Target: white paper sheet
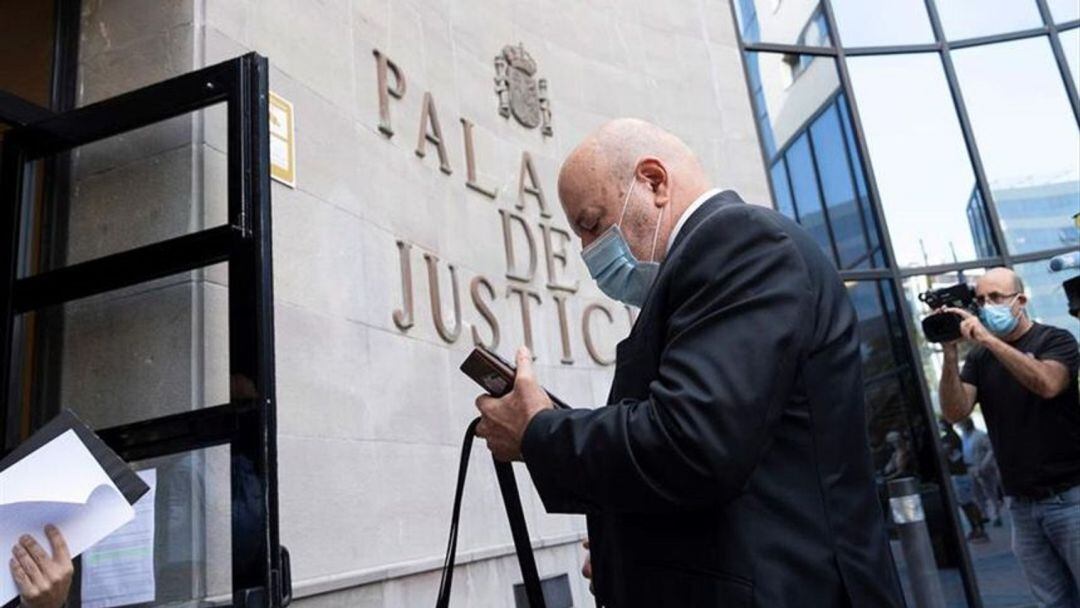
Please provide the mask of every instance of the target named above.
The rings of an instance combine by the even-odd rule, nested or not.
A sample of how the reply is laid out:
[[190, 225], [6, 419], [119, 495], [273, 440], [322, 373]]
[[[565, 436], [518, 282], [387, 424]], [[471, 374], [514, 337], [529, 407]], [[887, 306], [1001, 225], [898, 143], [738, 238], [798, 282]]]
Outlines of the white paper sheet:
[[[0, 547], [8, 552], [22, 534], [29, 534], [51, 553], [50, 545], [44, 533], [44, 526], [51, 523], [58, 527], [64, 536], [73, 557], [80, 554], [133, 518], [134, 510], [73, 430], [69, 430], [0, 473]], [[9, 569], [5, 567], [0, 572], [0, 606], [17, 596], [17, 589]]]
[[134, 504], [135, 518], [82, 554], [82, 608], [109, 608], [134, 604], [154, 602], [156, 595], [154, 552], [156, 468], [136, 472], [149, 487], [149, 491]]

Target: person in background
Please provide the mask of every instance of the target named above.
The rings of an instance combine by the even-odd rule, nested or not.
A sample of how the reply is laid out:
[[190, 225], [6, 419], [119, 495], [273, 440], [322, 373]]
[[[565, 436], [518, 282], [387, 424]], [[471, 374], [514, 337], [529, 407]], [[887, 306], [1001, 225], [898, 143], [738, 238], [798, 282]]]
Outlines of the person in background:
[[994, 457], [992, 445], [988, 435], [975, 427], [970, 416], [959, 422], [965, 464], [974, 483], [976, 501], [980, 507], [986, 509], [985, 513], [992, 521], [995, 528], [1002, 525], [1001, 515], [1002, 507], [1000, 484], [1000, 474]]
[[20, 608], [62, 608], [67, 601], [74, 572], [72, 560], [65, 540], [59, 529], [50, 524], [44, 531], [51, 546], [51, 555], [29, 534], [23, 535], [12, 549], [12, 557], [9, 562], [10, 571], [20, 594]]
[[971, 529], [967, 537], [970, 542], [977, 543], [984, 543], [990, 541], [984, 526], [986, 520], [975, 500], [974, 489], [974, 484], [964, 461], [961, 439], [948, 421], [943, 418], [939, 420], [941, 432], [941, 442], [946, 458], [952, 483], [956, 494], [956, 500], [969, 522]]
[[980, 315], [953, 308], [942, 309], [960, 315], [962, 339], [974, 344], [960, 370], [957, 341], [943, 343], [944, 362], [939, 389], [943, 415], [953, 422], [969, 416], [976, 402], [980, 403], [994, 449], [1006, 495], [1010, 497], [1013, 548], [1037, 601], [1048, 606], [1080, 606], [1080, 386], [1078, 380], [1080, 353], [1075, 337], [1067, 330], [1033, 322], [1025, 310], [1027, 299], [1020, 277], [1007, 268], [993, 268], [979, 278], [975, 289]]
[[887, 480], [914, 475], [914, 458], [909, 444], [898, 430], [891, 430], [886, 435], [886, 441], [893, 450], [889, 460], [882, 471], [882, 476]]

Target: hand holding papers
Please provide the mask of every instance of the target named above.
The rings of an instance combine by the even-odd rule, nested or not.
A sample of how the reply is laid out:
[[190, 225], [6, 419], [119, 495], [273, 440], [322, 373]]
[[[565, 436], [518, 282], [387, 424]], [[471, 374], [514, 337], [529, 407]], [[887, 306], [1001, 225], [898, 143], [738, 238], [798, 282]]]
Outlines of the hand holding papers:
[[[121, 462], [70, 413], [65, 412], [59, 419], [48, 425], [27, 443], [37, 448], [28, 453], [13, 454], [0, 463], [0, 546], [13, 547], [24, 534], [36, 535], [38, 544], [44, 546], [49, 544], [41, 535], [47, 524], [53, 524], [64, 534], [71, 555], [78, 555], [133, 518], [135, 514], [128, 496], [142, 495], [147, 488], [130, 469], [116, 464]], [[6, 571], [0, 572], [0, 605], [19, 594], [12, 575]], [[89, 438], [96, 455], [91, 453], [84, 438]], [[127, 487], [127, 494], [118, 487], [118, 483]], [[131, 476], [140, 487], [132, 487]], [[106, 462], [110, 473], [103, 468], [102, 462]]]
[[45, 529], [51, 548], [51, 555], [29, 535], [24, 535], [12, 550], [13, 557], [10, 562], [9, 566], [22, 598], [21, 607], [26, 608], [59, 608], [65, 605], [68, 598], [74, 569], [65, 539], [56, 527], [50, 526]]

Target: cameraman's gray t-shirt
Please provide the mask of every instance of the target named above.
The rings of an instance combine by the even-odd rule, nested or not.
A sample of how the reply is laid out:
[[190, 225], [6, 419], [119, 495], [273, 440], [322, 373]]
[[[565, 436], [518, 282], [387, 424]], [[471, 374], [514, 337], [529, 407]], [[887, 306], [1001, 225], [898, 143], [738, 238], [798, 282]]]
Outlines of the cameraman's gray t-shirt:
[[1077, 375], [1080, 368], [1080, 352], [1074, 335], [1063, 329], [1035, 323], [1032, 328], [1010, 346], [1040, 360], [1052, 360], [1062, 363], [1068, 369], [1069, 383], [1064, 391], [1052, 399], [1044, 399], [1025, 388], [985, 347], [977, 346], [966, 357], [960, 375], [962, 381], [977, 387], [977, 400], [981, 405], [1006, 493], [1012, 495], [1034, 495], [1058, 486], [1080, 484], [1080, 393]]

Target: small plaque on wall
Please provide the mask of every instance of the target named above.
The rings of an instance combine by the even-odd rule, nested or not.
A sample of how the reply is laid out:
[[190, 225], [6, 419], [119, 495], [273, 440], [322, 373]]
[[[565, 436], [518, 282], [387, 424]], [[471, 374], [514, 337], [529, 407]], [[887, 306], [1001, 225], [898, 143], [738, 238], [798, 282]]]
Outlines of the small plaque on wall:
[[271, 178], [294, 189], [296, 185], [296, 169], [293, 104], [270, 91], [269, 98], [269, 121]]

